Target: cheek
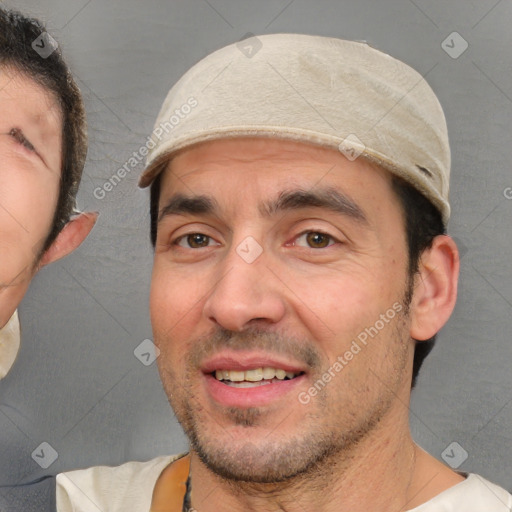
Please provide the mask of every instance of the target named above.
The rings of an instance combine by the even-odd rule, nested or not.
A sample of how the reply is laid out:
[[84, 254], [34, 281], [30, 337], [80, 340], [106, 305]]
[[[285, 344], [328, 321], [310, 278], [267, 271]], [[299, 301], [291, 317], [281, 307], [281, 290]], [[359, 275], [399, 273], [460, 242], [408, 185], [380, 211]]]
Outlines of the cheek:
[[[378, 336], [374, 340], [386, 339], [393, 336], [393, 323], [389, 320], [395, 317], [395, 308], [401, 308], [404, 290], [403, 279], [388, 273], [382, 267], [377, 274], [376, 270], [350, 268], [331, 272], [302, 280], [297, 278], [292, 286], [295, 292], [294, 309], [301, 322], [313, 338], [317, 340], [317, 347], [324, 355], [331, 362], [351, 348], [352, 341], [359, 339], [365, 340], [373, 339], [368, 332], [375, 333], [375, 324], [377, 323]], [[364, 355], [357, 357], [361, 361], [379, 354], [386, 344], [374, 343], [371, 350], [364, 349]]]
[[372, 290], [362, 284], [349, 279], [338, 279], [337, 282], [333, 280], [328, 283], [324, 282], [321, 289], [315, 287], [313, 282], [301, 287], [303, 299], [304, 306], [302, 315], [305, 323], [309, 324], [309, 329], [315, 338], [325, 340], [329, 345], [326, 349], [330, 352], [336, 352], [342, 350], [362, 330], [379, 314], [380, 308], [379, 302]]
[[0, 293], [0, 304], [1, 314], [0, 323], [7, 319], [18, 305], [26, 291], [33, 275], [34, 265], [42, 245], [49, 232], [57, 200], [57, 184], [34, 180], [15, 179], [11, 176], [8, 183], [4, 174], [0, 174]]
[[38, 245], [49, 233], [57, 202], [58, 190], [58, 181], [48, 170], [31, 173], [23, 172], [17, 173], [15, 169], [9, 177], [6, 173], [0, 172], [0, 228], [2, 246], [9, 244], [12, 249], [20, 250], [29, 247], [32, 253], [32, 248], [37, 249]]
[[155, 338], [155, 342], [162, 352], [170, 352], [175, 348], [181, 346], [180, 340], [185, 340], [193, 335], [194, 326], [198, 324], [201, 313], [200, 299], [206, 292], [198, 286], [198, 277], [193, 275], [186, 277], [174, 269], [168, 268], [162, 256], [156, 255], [154, 265], [150, 293], [150, 314]]
[[402, 285], [401, 281], [387, 272], [383, 265], [360, 265], [347, 263], [327, 270], [321, 269], [304, 273], [282, 268], [280, 274], [287, 286], [294, 293], [289, 297], [303, 313], [308, 315], [312, 324], [321, 326], [335, 335], [341, 331], [346, 331], [367, 321], [375, 320], [396, 301], [402, 290]]

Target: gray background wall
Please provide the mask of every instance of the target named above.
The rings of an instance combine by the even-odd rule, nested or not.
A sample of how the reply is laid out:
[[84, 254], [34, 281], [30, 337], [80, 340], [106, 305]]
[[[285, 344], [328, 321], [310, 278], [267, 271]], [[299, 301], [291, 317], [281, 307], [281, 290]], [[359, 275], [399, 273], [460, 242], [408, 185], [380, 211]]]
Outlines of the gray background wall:
[[[412, 401], [411, 422], [416, 440], [439, 459], [446, 447], [456, 440], [469, 456], [459, 469], [476, 472], [512, 489], [512, 266], [509, 259], [512, 242], [512, 198], [512, 157], [511, 2], [507, 0], [389, 0], [380, 2], [367, 0], [328, 1], [294, 0], [256, 1], [202, 0], [178, 1], [22, 0], [6, 4], [42, 18], [60, 43], [85, 96], [89, 119], [90, 151], [78, 202], [81, 209], [101, 211], [99, 222], [89, 239], [75, 254], [39, 273], [20, 309], [23, 331], [22, 349], [13, 371], [0, 385], [0, 485], [32, 481], [44, 475], [95, 464], [114, 464], [183, 450], [187, 444], [162, 392], [155, 366], [144, 366], [134, 355], [134, 349], [151, 334], [148, 312], [148, 293], [152, 260], [148, 231], [148, 194], [135, 186], [142, 164], [101, 200], [92, 192], [114, 174], [146, 140], [165, 94], [185, 70], [209, 52], [239, 39], [247, 33], [299, 32], [366, 40], [424, 73], [444, 105], [451, 138], [453, 160], [451, 233], [459, 241], [463, 256], [458, 306], [432, 354], [427, 360]], [[30, 455], [44, 441], [57, 451], [59, 457], [45, 470]], [[457, 58], [452, 58], [463, 49], [461, 40], [449, 38], [443, 50], [442, 42], [456, 30], [470, 46]], [[43, 447], [45, 463], [51, 462], [51, 450]], [[455, 457], [463, 458], [464, 452], [456, 448]]]

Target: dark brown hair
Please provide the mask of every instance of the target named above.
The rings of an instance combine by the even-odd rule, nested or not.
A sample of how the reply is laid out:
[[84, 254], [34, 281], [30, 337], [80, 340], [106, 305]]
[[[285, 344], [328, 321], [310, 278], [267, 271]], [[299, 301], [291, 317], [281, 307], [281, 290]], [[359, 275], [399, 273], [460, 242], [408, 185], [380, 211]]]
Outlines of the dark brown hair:
[[58, 48], [45, 59], [31, 46], [40, 35], [46, 32], [45, 28], [38, 20], [27, 17], [17, 11], [8, 11], [0, 7], [0, 66], [5, 66], [23, 74], [31, 79], [52, 94], [60, 108], [62, 115], [62, 168], [58, 200], [51, 229], [44, 243], [39, 256], [50, 246], [69, 219], [74, 209], [76, 197], [87, 153], [87, 140], [85, 110], [80, 92]]
[[[443, 222], [441, 213], [426, 197], [410, 184], [393, 175], [392, 182], [392, 187], [400, 202], [405, 221], [405, 230], [408, 249], [408, 274], [409, 282], [408, 299], [412, 298], [414, 277], [418, 271], [422, 252], [431, 247], [433, 241], [436, 236], [446, 234], [446, 227]], [[412, 387], [414, 387], [421, 367], [424, 361], [435, 345], [436, 335], [427, 340], [416, 341], [413, 365]]]

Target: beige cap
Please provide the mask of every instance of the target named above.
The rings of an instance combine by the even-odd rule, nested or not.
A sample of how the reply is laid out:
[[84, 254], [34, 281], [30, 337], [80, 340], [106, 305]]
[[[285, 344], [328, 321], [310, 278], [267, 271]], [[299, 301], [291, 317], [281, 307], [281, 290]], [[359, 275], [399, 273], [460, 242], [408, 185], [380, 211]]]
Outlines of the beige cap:
[[441, 212], [446, 223], [450, 214], [448, 199], [450, 164], [450, 152], [445, 118], [437, 97], [421, 75], [402, 62], [363, 43], [317, 36], [293, 34], [275, 34], [251, 37], [210, 54], [190, 69], [170, 91], [157, 118], [145, 169], [140, 179], [140, 187], [147, 187], [165, 167], [174, 153], [196, 143], [223, 138], [257, 136], [302, 141], [340, 150], [350, 161], [360, 156], [375, 162], [409, 182], [427, 197]]

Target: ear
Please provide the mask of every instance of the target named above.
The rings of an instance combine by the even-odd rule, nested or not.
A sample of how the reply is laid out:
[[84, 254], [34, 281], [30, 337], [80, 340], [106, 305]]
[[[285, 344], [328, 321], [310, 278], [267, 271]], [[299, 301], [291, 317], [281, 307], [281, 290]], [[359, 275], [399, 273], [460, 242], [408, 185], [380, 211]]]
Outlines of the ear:
[[74, 217], [66, 224], [50, 247], [46, 251], [41, 259], [40, 266], [44, 266], [60, 259], [66, 256], [79, 247], [91, 231], [95, 224], [99, 214], [96, 212], [89, 212], [85, 213], [81, 213]]
[[457, 296], [457, 286], [459, 271], [459, 255], [457, 247], [452, 238], [446, 235], [441, 235], [434, 238], [431, 248], [424, 251], [419, 264], [419, 274], [415, 278], [415, 286], [411, 304], [411, 337], [417, 340], [426, 340], [438, 333], [453, 312]]

